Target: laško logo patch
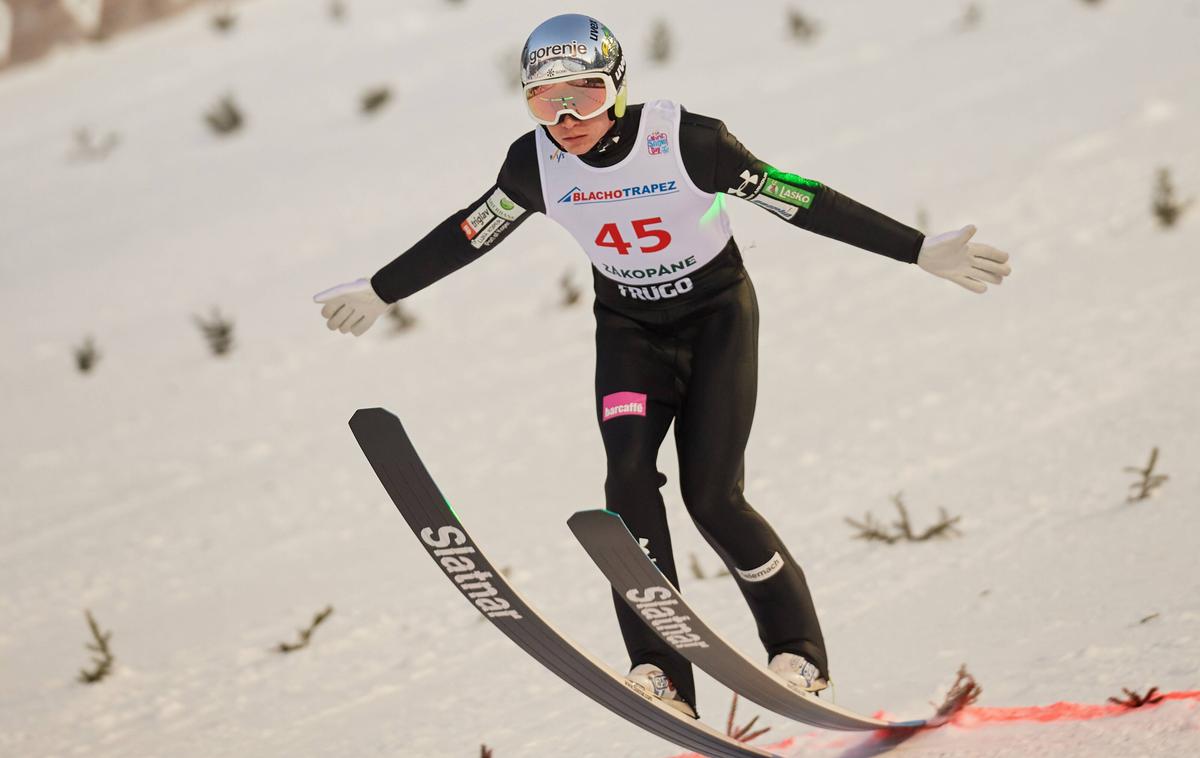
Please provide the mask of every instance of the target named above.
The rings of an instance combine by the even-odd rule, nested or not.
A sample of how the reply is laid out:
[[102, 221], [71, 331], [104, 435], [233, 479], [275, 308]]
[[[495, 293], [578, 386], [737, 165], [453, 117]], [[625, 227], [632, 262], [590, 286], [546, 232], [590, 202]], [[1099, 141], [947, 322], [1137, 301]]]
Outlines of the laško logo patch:
[[607, 421], [615, 417], [634, 415], [646, 417], [646, 406], [647, 398], [646, 394], [626, 391], [614, 393], [604, 396], [602, 400], [602, 421]]
[[669, 147], [669, 139], [666, 133], [659, 131], [654, 131], [647, 138], [647, 148], [648, 154], [652, 156], [668, 154], [670, 152]]

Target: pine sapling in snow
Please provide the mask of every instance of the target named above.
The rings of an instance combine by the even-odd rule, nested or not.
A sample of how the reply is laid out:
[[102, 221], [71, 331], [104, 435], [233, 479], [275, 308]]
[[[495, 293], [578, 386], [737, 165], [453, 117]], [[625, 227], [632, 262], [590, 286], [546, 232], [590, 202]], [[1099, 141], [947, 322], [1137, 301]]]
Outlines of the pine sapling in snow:
[[402, 302], [397, 302], [390, 307], [387, 312], [393, 328], [393, 334], [401, 334], [415, 328], [418, 322], [418, 318], [406, 308]]
[[288, 643], [282, 642], [278, 643], [275, 649], [278, 652], [286, 654], [307, 647], [309, 644], [313, 633], [319, 625], [325, 621], [333, 612], [333, 606], [328, 606], [314, 616], [313, 620], [307, 628], [299, 630], [299, 636], [297, 642], [293, 643]]
[[205, 121], [217, 136], [228, 136], [240, 130], [246, 121], [242, 110], [237, 104], [232, 95], [226, 95], [211, 108], [205, 115]]
[[364, 91], [360, 98], [360, 110], [365, 115], [374, 115], [392, 100], [392, 89], [384, 84]]
[[1150, 459], [1146, 467], [1142, 468], [1132, 467], [1126, 467], [1125, 471], [1139, 475], [1140, 479], [1130, 485], [1131, 492], [1127, 499], [1129, 503], [1144, 501], [1151, 497], [1157, 489], [1169, 479], [1167, 475], [1153, 473], [1158, 459], [1159, 449], [1154, 447], [1151, 453]]
[[94, 653], [93, 660], [93, 667], [89, 669], [81, 669], [79, 676], [79, 681], [88, 684], [96, 683], [107, 677], [111, 672], [114, 660], [109, 644], [113, 632], [102, 632], [89, 610], [85, 610], [86, 618], [94, 641], [87, 644], [86, 648]]
[[966, 8], [960, 22], [960, 31], [970, 31], [980, 26], [983, 18], [983, 12], [978, 3], [970, 3]]
[[85, 374], [90, 373], [99, 359], [100, 354], [92, 337], [87, 335], [82, 344], [78, 346], [74, 349], [74, 357], [77, 369], [81, 373]]
[[955, 526], [962, 520], [960, 516], [951, 517], [944, 508], [939, 508], [939, 520], [919, 533], [913, 530], [901, 493], [897, 493], [893, 498], [893, 502], [899, 513], [899, 518], [893, 525], [893, 529], [889, 529], [875, 519], [871, 513], [866, 514], [862, 522], [849, 518], [844, 520], [859, 531], [855, 538], [892, 544], [900, 541], [921, 542], [936, 538], [943, 538], [962, 535]]
[[211, 26], [214, 31], [220, 34], [227, 34], [232, 31], [235, 26], [238, 19], [231, 6], [227, 3], [214, 13], [211, 19]]
[[[944, 725], [968, 707], [978, 701], [983, 689], [968, 671], [965, 664], [961, 664], [956, 674], [955, 680], [949, 688], [940, 705], [932, 703], [936, 708], [935, 714], [926, 724], [926, 728], [936, 728]], [[899, 729], [893, 728], [878, 731], [879, 742], [875, 746], [882, 754], [884, 748], [892, 748], [920, 733], [920, 729]]]
[[1177, 200], [1169, 169], [1161, 168], [1158, 173], [1152, 207], [1155, 216], [1163, 228], [1169, 228], [1174, 226], [1180, 217], [1194, 201], [1194, 197], [1182, 202]]
[[739, 742], [748, 743], [770, 731], [770, 726], [763, 727], [757, 730], [752, 730], [760, 717], [755, 716], [746, 724], [739, 726], [735, 726], [735, 718], [738, 700], [738, 696], [735, 692], [732, 697], [730, 709], [727, 719], [726, 734]]
[[787, 12], [787, 27], [792, 38], [797, 41], [805, 44], [814, 42], [819, 32], [819, 26], [799, 10], [795, 8], [789, 8]]
[[1156, 704], [1164, 700], [1164, 696], [1158, 694], [1158, 687], [1151, 687], [1145, 695], [1140, 695], [1137, 691], [1126, 688], [1122, 688], [1126, 697], [1122, 699], [1115, 697], [1109, 697], [1108, 702], [1124, 706], [1131, 709], [1138, 708], [1148, 704]]
[[976, 702], [982, 693], [982, 689], [963, 663], [957, 673], [955, 682], [951, 686], [942, 704], [938, 706], [936, 714], [933, 720], [936, 723], [943, 723], [970, 705]]
[[570, 307], [578, 303], [582, 296], [582, 291], [574, 282], [570, 272], [564, 273], [559, 282], [562, 295], [560, 303], [563, 308]]
[[520, 59], [522, 52], [518, 49], [501, 51], [495, 59], [498, 72], [505, 88], [511, 91], [520, 91], [522, 86], [519, 67], [513, 66], [513, 62]]
[[664, 20], [658, 18], [653, 25], [649, 45], [649, 55], [652, 61], [659, 65], [664, 65], [670, 60], [672, 53], [672, 41], [669, 27]]
[[214, 307], [211, 316], [208, 320], [198, 316], [194, 316], [194, 321], [207, 342], [212, 353], [217, 356], [223, 356], [229, 353], [233, 345], [233, 333], [234, 325], [232, 321], [222, 315], [218, 309]]

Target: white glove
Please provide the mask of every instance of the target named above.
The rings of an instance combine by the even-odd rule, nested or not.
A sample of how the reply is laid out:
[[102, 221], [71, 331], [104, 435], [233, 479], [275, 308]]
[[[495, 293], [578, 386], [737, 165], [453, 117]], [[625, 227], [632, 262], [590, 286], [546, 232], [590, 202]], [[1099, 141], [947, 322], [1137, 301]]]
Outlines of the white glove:
[[336, 286], [321, 292], [314, 296], [314, 302], [323, 304], [322, 314], [328, 321], [328, 329], [360, 336], [368, 330], [377, 319], [390, 306], [374, 292], [369, 279], [359, 279], [353, 282]]
[[988, 245], [968, 242], [976, 232], [976, 226], [968, 225], [957, 231], [949, 232], [925, 239], [916, 262], [924, 270], [932, 274], [949, 280], [975, 293], [985, 293], [988, 283], [998, 285], [1002, 283], [1003, 278], [1011, 273], [1011, 267], [1007, 264], [1008, 254]]

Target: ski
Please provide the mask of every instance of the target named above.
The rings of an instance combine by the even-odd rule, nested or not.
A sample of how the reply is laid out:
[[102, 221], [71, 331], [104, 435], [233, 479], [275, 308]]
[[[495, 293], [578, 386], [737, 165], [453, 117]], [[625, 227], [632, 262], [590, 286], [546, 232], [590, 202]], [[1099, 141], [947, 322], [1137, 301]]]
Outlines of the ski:
[[746, 745], [678, 712], [637, 688], [560, 634], [519, 595], [476, 545], [424, 466], [398, 418], [382, 408], [359, 409], [349, 422], [354, 436], [394, 504], [432, 558], [471, 605], [529, 655], [574, 688], [622, 718], [678, 746], [714, 758], [780, 758], [776, 754]]
[[817, 727], [838, 730], [911, 729], [932, 725], [922, 720], [892, 722], [863, 716], [829, 703], [793, 691], [775, 674], [746, 657], [705, 624], [645, 553], [618, 514], [604, 509], [577, 512], [568, 521], [571, 530], [616, 591], [660, 637], [695, 665], [739, 695], [782, 716]]

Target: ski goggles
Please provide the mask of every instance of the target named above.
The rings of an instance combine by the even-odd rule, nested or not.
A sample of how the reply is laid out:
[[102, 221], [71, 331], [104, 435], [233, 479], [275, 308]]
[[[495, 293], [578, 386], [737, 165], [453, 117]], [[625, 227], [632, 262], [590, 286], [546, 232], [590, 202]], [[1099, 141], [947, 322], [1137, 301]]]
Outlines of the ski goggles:
[[549, 126], [558, 123], [563, 114], [570, 114], [581, 120], [586, 120], [600, 115], [615, 104], [617, 97], [615, 86], [609, 77], [592, 74], [581, 74], [575, 76], [544, 82], [531, 83], [525, 86], [524, 92], [529, 113], [538, 123]]

